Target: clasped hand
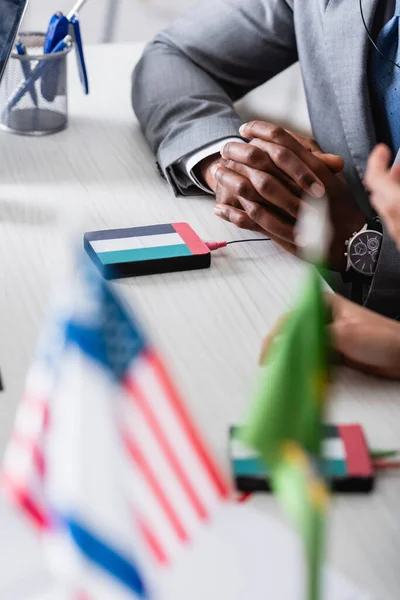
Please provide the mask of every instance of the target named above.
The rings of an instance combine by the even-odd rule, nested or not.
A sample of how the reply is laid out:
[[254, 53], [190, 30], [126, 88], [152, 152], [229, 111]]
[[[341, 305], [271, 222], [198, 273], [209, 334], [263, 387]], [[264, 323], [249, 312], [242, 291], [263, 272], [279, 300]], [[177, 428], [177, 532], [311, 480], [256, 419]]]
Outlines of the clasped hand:
[[341, 174], [344, 164], [340, 157], [324, 153], [315, 141], [302, 138], [280, 127], [261, 121], [253, 121], [243, 126], [239, 131], [243, 137], [251, 140], [249, 144], [230, 142], [226, 144], [221, 153], [221, 157], [216, 157], [203, 163], [201, 171], [203, 177], [216, 194], [217, 203], [215, 210], [217, 215], [241, 228], [262, 232], [282, 247], [293, 254], [298, 254], [294, 236], [294, 228], [303, 200], [304, 193], [316, 198], [328, 197], [331, 221], [334, 233], [328, 259], [329, 266], [337, 271], [345, 267], [344, 244], [350, 235], [361, 228], [365, 219]]

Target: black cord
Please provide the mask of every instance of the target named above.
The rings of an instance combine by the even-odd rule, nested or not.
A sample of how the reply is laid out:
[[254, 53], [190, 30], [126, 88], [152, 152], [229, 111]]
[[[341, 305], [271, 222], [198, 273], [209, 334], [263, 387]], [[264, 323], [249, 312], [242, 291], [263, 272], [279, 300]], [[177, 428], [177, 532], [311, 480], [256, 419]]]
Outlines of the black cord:
[[251, 239], [235, 240], [227, 242], [227, 245], [239, 243], [252, 242], [260, 242], [271, 241], [271, 239], [269, 238], [254, 238], [256, 239]]
[[359, 0], [360, 11], [363, 24], [368, 37], [370, 42], [378, 53], [379, 53], [381, 57], [387, 60], [391, 63], [398, 68], [400, 68], [400, 64], [396, 62], [382, 52], [377, 45], [373, 39], [366, 22], [363, 10], [362, 0]]

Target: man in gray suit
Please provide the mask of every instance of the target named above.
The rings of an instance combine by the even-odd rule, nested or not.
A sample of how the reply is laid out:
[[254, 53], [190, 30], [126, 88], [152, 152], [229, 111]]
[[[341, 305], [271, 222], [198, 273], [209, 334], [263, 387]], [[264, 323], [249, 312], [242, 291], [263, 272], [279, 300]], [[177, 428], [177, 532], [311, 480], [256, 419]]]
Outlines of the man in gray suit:
[[[240, 227], [262, 231], [290, 252], [296, 253], [293, 231], [304, 190], [316, 198], [326, 195], [329, 200], [334, 231], [329, 267], [340, 272], [360, 291], [359, 300], [374, 310], [393, 318], [400, 314], [400, 255], [387, 232], [375, 219], [362, 181], [368, 156], [377, 141], [386, 141], [397, 154], [393, 121], [384, 111], [390, 106], [380, 87], [380, 70], [388, 70], [394, 84], [400, 72], [371, 46], [363, 25], [358, 0], [204, 0], [148, 45], [133, 77], [133, 106], [163, 174], [176, 194], [215, 193], [217, 198], [216, 214]], [[233, 105], [235, 101], [298, 60], [301, 65], [313, 130], [316, 142], [301, 139], [272, 124], [258, 122], [242, 125]], [[400, 0], [363, 0], [365, 21], [373, 36], [378, 39], [385, 27], [392, 26], [400, 11]], [[365, 229], [378, 235], [380, 247], [366, 254], [371, 260], [357, 271], [357, 255], [351, 260], [345, 257], [346, 243], [362, 254], [366, 241], [361, 235]], [[398, 60], [397, 40], [393, 58]]]

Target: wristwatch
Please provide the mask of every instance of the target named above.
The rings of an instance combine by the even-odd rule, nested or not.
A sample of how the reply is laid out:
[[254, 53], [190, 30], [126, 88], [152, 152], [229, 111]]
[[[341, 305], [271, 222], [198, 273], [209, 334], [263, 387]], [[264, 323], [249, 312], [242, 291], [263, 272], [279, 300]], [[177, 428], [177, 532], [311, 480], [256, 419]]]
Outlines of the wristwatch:
[[345, 255], [347, 259], [346, 271], [347, 275], [344, 279], [352, 281], [352, 300], [362, 304], [363, 302], [363, 292], [364, 286], [370, 282], [375, 273], [383, 238], [380, 220], [375, 218], [371, 224], [367, 223], [359, 232], [354, 232], [350, 238], [345, 242], [346, 250]]
[[[353, 271], [366, 277], [372, 277], [375, 272], [383, 237], [381, 231], [372, 228], [367, 224], [358, 232], [353, 233], [349, 240], [346, 241], [346, 250], [345, 254], [347, 261], [346, 271]], [[375, 225], [378, 225], [377, 220]]]

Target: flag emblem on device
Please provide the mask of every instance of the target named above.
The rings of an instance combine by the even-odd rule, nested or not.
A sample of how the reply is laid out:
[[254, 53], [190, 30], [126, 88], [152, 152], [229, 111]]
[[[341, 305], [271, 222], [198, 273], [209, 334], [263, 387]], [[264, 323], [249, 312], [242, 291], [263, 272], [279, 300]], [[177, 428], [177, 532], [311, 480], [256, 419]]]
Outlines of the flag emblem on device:
[[[323, 425], [322, 463], [321, 469], [334, 491], [341, 492], [368, 492], [372, 490], [374, 482], [374, 477], [372, 463], [363, 431], [360, 425], [355, 424], [351, 425]], [[270, 471], [258, 453], [248, 448], [238, 439], [237, 432], [238, 428], [232, 428], [231, 432], [230, 449], [232, 471], [237, 489], [242, 492], [265, 491], [271, 491]]]
[[178, 270], [182, 270], [186, 268], [204, 268], [210, 266], [211, 259], [210, 250], [190, 226], [186, 223], [172, 223], [159, 225], [99, 231], [89, 232], [84, 235], [84, 242], [85, 250], [106, 279], [126, 276]]

